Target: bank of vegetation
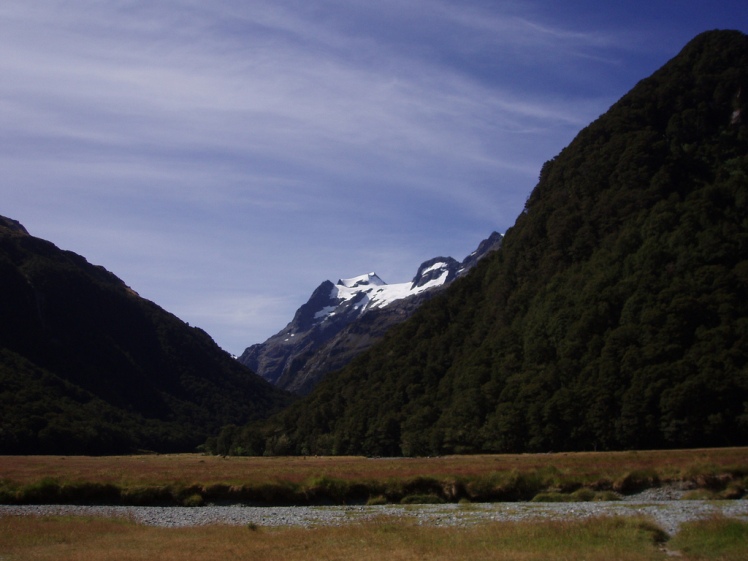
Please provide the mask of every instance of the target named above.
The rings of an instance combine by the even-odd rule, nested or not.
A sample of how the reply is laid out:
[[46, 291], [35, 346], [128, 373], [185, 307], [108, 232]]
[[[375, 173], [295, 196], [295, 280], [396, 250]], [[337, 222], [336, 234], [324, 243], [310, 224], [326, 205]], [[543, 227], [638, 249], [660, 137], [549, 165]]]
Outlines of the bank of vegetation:
[[199, 505], [233, 503], [261, 505], [300, 505], [465, 502], [613, 500], [654, 487], [676, 484], [688, 490], [692, 498], [741, 499], [748, 489], [748, 449], [725, 449], [607, 453], [539, 454], [408, 459], [335, 458], [221, 458], [197, 455], [109, 457], [0, 457], [0, 502], [7, 504]]

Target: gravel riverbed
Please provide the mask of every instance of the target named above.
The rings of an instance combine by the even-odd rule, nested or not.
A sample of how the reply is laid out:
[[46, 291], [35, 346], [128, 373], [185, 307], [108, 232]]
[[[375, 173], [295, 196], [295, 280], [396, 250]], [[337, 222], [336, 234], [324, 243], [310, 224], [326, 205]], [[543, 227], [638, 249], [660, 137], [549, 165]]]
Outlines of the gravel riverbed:
[[475, 503], [471, 504], [350, 506], [258, 507], [238, 505], [225, 506], [175, 507], [92, 506], [46, 505], [0, 506], [0, 516], [34, 515], [38, 516], [67, 515], [114, 517], [126, 517], [142, 524], [165, 527], [185, 527], [211, 524], [312, 527], [326, 525], [340, 525], [381, 517], [399, 517], [413, 519], [418, 524], [440, 526], [462, 526], [491, 521], [522, 521], [544, 519], [580, 519], [602, 516], [628, 516], [641, 515], [651, 518], [670, 535], [675, 535], [682, 523], [719, 515], [748, 521], [748, 500], [720, 501], [682, 500], [666, 495], [665, 491], [651, 490], [642, 494], [619, 501], [602, 502], [550, 503]]

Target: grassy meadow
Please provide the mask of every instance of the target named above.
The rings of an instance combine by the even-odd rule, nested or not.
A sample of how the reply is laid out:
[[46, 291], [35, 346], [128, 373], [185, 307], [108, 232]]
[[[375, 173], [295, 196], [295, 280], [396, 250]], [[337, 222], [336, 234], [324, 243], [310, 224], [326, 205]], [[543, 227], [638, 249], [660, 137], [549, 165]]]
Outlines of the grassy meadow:
[[[574, 453], [391, 459], [348, 457], [227, 458], [197, 455], [159, 455], [108, 457], [0, 456], [0, 496], [4, 503], [79, 502], [121, 504], [203, 504], [224, 499], [269, 504], [361, 501], [420, 502], [412, 498], [450, 500], [491, 500], [498, 496], [510, 501], [545, 494], [575, 496], [577, 500], [594, 500], [597, 493], [623, 493], [672, 482], [686, 482], [704, 496], [737, 498], [744, 497], [748, 474], [748, 450], [741, 448], [720, 449], [597, 453]], [[707, 560], [736, 561], [748, 558], [748, 522], [718, 518], [687, 524], [672, 539], [648, 519], [627, 517], [606, 517], [584, 520], [509, 522], [489, 522], [463, 527], [420, 526], [411, 519], [384, 518], [336, 527], [320, 526], [311, 528], [213, 525], [187, 528], [161, 528], [142, 525], [128, 519], [63, 516], [0, 516], [0, 560], [13, 560], [194, 560], [205, 561], [239, 558], [292, 561], [313, 558], [323, 560], [359, 560], [472, 559], [513, 561], [553, 560], [665, 560], [676, 554], [685, 561]]]
[[748, 487], [748, 448], [723, 448], [687, 450], [464, 456], [420, 458], [308, 457], [225, 457], [194, 454], [84, 457], [44, 456], [0, 456], [0, 503], [11, 504], [55, 503], [149, 504], [182, 504], [197, 506], [211, 502], [240, 502], [269, 505], [282, 504], [334, 504], [378, 502], [418, 502], [418, 496], [427, 500], [460, 501], [503, 501], [530, 500], [539, 495], [593, 500], [611, 497], [613, 493], [628, 494], [669, 482], [685, 482], [704, 498], [741, 498]]
[[358, 561], [389, 559], [403, 561], [421, 559], [446, 560], [496, 560], [511, 561], [556, 560], [645, 561], [666, 559], [676, 553], [684, 560], [743, 561], [747, 553], [748, 523], [717, 519], [687, 525], [674, 540], [669, 541], [662, 531], [645, 519], [628, 518], [601, 518], [582, 521], [554, 521], [515, 523], [488, 523], [465, 528], [424, 527], [397, 519], [382, 519], [342, 527], [292, 528], [273, 528], [230, 526], [211, 526], [169, 529], [144, 526], [122, 519], [63, 517], [5, 517], [0, 534], [0, 559], [11, 560], [177, 561], [206, 561], [230, 559], [254, 559], [292, 561], [308, 559]]

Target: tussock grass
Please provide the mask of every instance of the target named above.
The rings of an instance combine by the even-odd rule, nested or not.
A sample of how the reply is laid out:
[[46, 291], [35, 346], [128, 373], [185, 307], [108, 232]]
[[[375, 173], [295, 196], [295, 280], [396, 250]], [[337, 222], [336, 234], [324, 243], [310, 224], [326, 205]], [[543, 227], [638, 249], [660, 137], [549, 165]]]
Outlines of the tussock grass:
[[314, 529], [212, 526], [181, 529], [169, 529], [141, 526], [126, 520], [61, 517], [5, 517], [1, 521], [5, 530], [0, 533], [0, 551], [11, 558], [61, 561], [90, 559], [120, 561], [213, 561], [238, 558], [289, 561], [314, 559], [372, 561], [391, 559], [402, 561], [427, 559], [439, 561], [485, 560], [524, 561], [555, 559], [602, 561], [646, 561], [664, 559], [660, 549], [661, 531], [649, 521], [625, 518], [605, 518], [571, 522], [493, 523], [464, 528], [441, 528], [420, 526], [400, 519], [385, 518], [365, 523], [338, 527], [322, 527]]
[[351, 457], [224, 458], [191, 454], [181, 455], [108, 457], [0, 456], [0, 503], [66, 503], [156, 505], [193, 505], [228, 502], [271, 505], [330, 504], [365, 503], [373, 497], [383, 497], [386, 502], [397, 503], [410, 496], [435, 496], [447, 502], [524, 501], [540, 496], [547, 500], [608, 500], [670, 482], [685, 482], [711, 498], [734, 499], [744, 497], [748, 486], [748, 448], [727, 448], [721, 449], [627, 452], [536, 454], [426, 458], [374, 459]]

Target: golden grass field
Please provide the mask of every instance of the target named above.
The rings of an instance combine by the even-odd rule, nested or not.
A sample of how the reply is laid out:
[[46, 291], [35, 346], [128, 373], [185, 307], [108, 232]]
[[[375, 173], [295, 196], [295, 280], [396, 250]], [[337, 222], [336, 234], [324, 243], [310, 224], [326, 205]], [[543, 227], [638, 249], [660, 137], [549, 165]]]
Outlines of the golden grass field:
[[614, 481], [628, 472], [654, 470], [663, 481], [685, 478], [691, 474], [712, 473], [743, 468], [748, 471], [748, 448], [705, 449], [656, 451], [556, 453], [548, 454], [449, 456], [433, 458], [398, 458], [376, 459], [357, 457], [224, 457], [194, 454], [90, 457], [70, 456], [0, 456], [0, 478], [22, 485], [49, 478], [67, 482], [84, 482], [124, 485], [166, 485], [179, 482], [185, 483], [241, 485], [262, 482], [282, 482], [299, 483], [321, 476], [348, 481], [403, 480], [419, 477], [432, 477], [438, 479], [485, 476], [499, 472], [514, 471], [525, 472], [551, 467], [578, 480], [591, 481], [606, 478]]
[[[748, 523], [734, 520], [716, 519], [685, 525], [679, 534], [668, 541], [652, 522], [635, 518], [604, 518], [585, 520], [484, 523], [462, 528], [422, 527], [409, 520], [386, 518], [338, 527], [245, 527], [215, 525], [189, 528], [160, 528], [141, 525], [126, 519], [44, 516], [0, 516], [0, 561], [21, 560], [145, 560], [149, 561], [243, 559], [295, 561], [303, 559], [326, 560], [520, 560], [661, 560], [675, 558], [690, 561], [700, 560], [743, 561], [748, 558]], [[658, 481], [731, 482], [744, 486], [748, 472], [748, 449], [742, 448], [694, 450], [465, 456], [435, 458], [371, 459], [356, 457], [225, 458], [190, 454], [104, 457], [0, 456], [0, 487], [21, 489], [51, 480], [67, 484], [111, 485], [123, 489], [139, 487], [165, 487], [256, 486], [265, 484], [311, 486], [313, 481], [376, 482], [405, 482], [430, 478], [436, 481], [491, 480], [501, 474], [554, 473], [562, 478], [586, 484], [603, 481], [614, 482], [636, 472], [655, 474]]]
[[64, 518], [38, 519], [15, 517], [3, 519], [0, 547], [4, 559], [52, 560], [56, 561], [93, 559], [118, 561], [141, 560], [204, 561], [234, 559], [260, 559], [269, 561], [322, 560], [431, 560], [506, 559], [539, 560], [551, 559], [628, 560], [651, 560], [664, 558], [645, 523], [628, 520], [608, 519], [574, 523], [492, 524], [466, 529], [421, 528], [394, 520], [381, 520], [361, 525], [307, 529], [289, 528], [252, 530], [240, 527], [214, 526], [184, 529], [165, 529], [139, 526], [127, 521], [106, 519]]
[[741, 498], [748, 488], [748, 448], [725, 448], [721, 449], [621, 452], [454, 456], [431, 458], [298, 457], [222, 457], [191, 454], [100, 457], [26, 456], [0, 456], [0, 502], [13, 504], [78, 503], [199, 506], [210, 502], [236, 502], [271, 505], [360, 503], [369, 501], [386, 502], [470, 501], [487, 502], [529, 500], [536, 498], [546, 500], [579, 500], [573, 493], [579, 492], [589, 500], [611, 500], [611, 493], [629, 494], [667, 482], [686, 482], [690, 486], [704, 491], [703, 498]]
[[295, 528], [253, 528], [222, 526], [170, 529], [141, 526], [127, 520], [65, 517], [7, 517], [0, 520], [0, 558], [4, 560], [67, 561], [221, 561], [237, 559], [272, 561], [330, 560], [353, 561], [477, 560], [528, 561], [564, 560], [611, 561], [646, 561], [676, 558], [685, 561], [707, 560], [744, 561], [748, 552], [748, 524], [729, 520], [713, 520], [690, 524], [674, 540], [666, 541], [656, 527], [644, 519], [628, 518], [606, 518], [562, 522], [488, 523], [467, 528], [441, 528], [417, 526], [398, 519], [382, 519], [343, 527]]

